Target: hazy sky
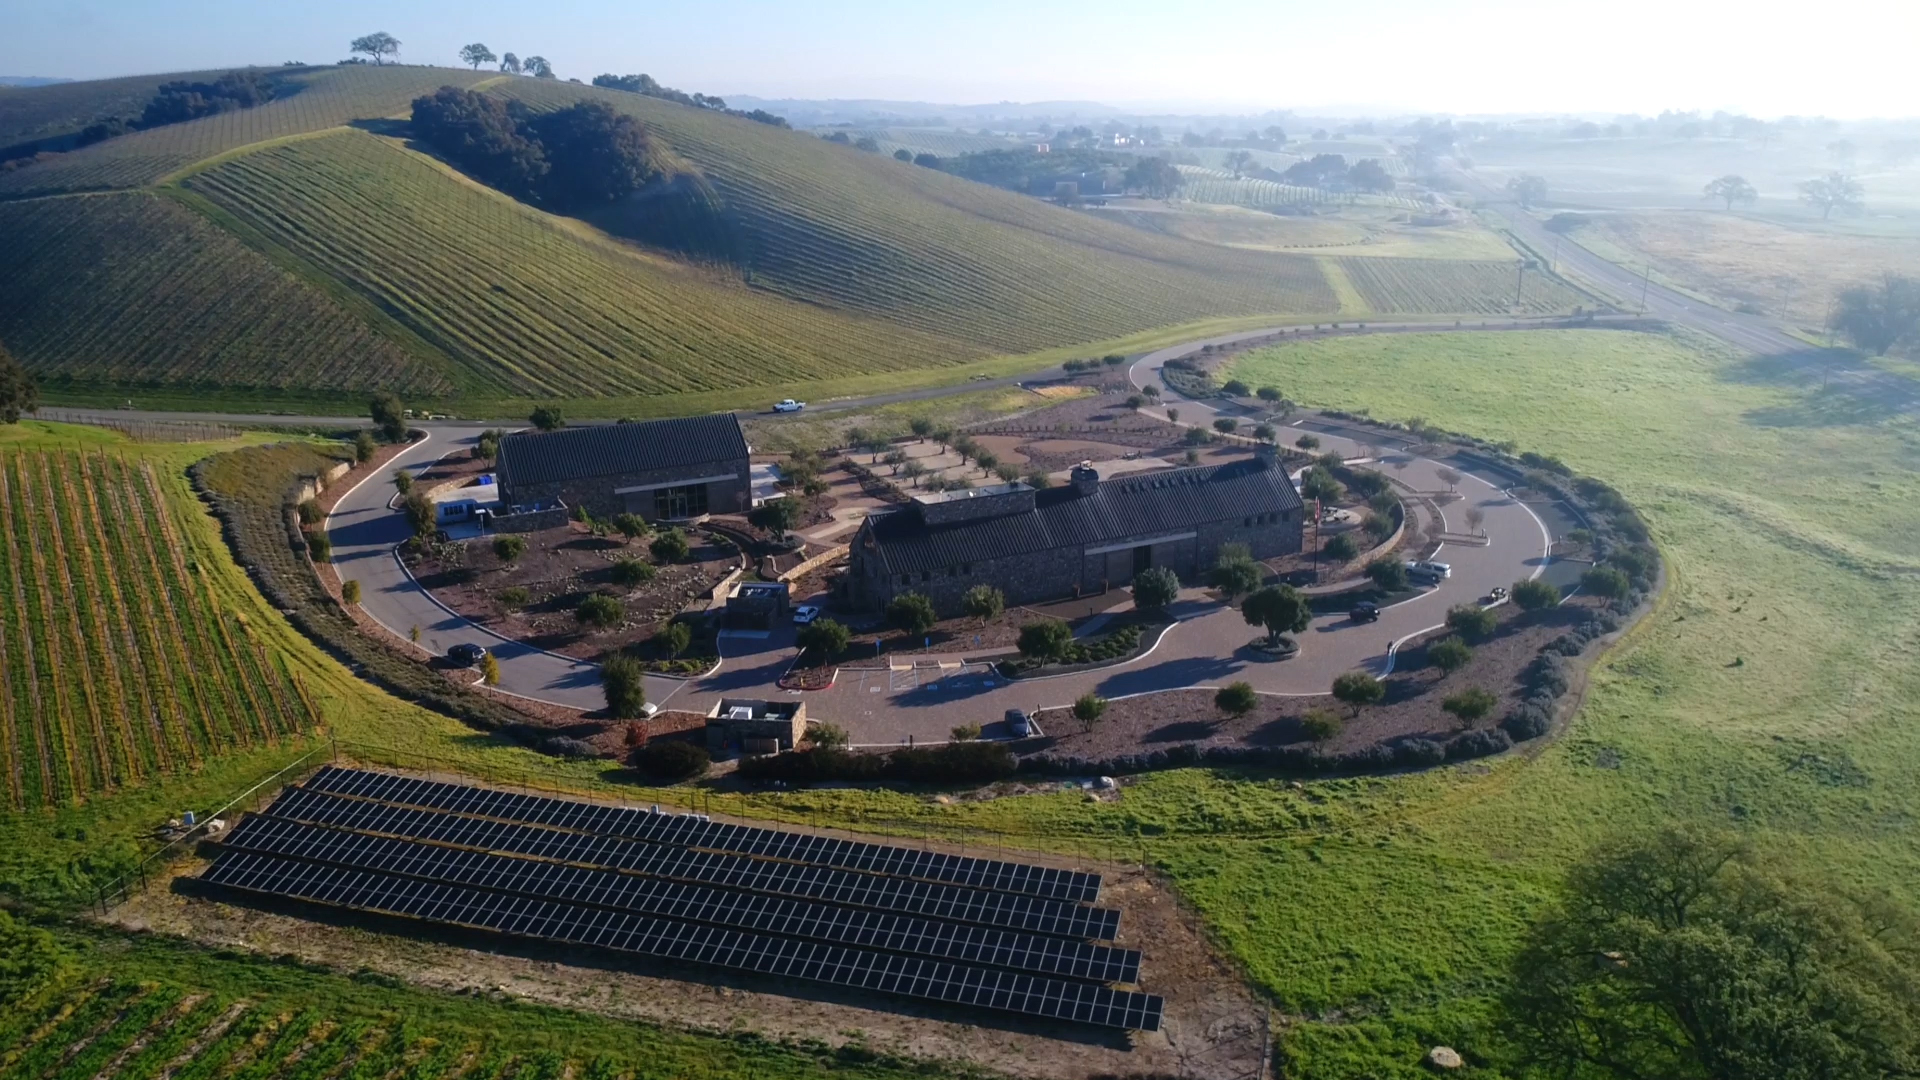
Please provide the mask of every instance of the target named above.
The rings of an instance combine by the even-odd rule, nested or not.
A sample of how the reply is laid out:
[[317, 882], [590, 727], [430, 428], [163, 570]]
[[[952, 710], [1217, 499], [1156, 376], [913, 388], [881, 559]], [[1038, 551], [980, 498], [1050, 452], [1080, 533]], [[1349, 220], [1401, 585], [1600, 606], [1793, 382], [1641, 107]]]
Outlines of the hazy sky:
[[1919, 114], [1920, 3], [1915, 0], [1827, 0], [1812, 8], [1779, 0], [1617, 0], [1576, 5], [1545, 0], [1367, 0], [1358, 3], [1288, 0], [973, 0], [934, 3], [867, 0], [744, 0], [722, 5], [600, 0], [0, 0], [0, 74], [87, 77], [293, 60], [324, 62], [341, 58], [351, 37], [382, 29], [401, 39], [406, 63], [455, 63], [458, 46], [471, 41], [549, 59], [563, 78], [643, 71], [684, 89], [772, 97], [874, 97], [959, 102], [1089, 99], [1118, 104], [1153, 102], [1261, 108], [1367, 105], [1453, 112], [1656, 111], [1688, 107], [1849, 117]]

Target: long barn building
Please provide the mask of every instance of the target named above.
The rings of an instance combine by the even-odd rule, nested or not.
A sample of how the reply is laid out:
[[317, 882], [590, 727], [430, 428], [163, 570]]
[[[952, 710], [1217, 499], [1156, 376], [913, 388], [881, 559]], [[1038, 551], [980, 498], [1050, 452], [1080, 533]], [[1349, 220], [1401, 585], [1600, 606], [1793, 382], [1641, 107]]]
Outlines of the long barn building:
[[654, 521], [687, 520], [713, 513], [739, 513], [751, 508], [750, 451], [737, 416], [728, 412], [704, 416], [573, 428], [547, 433], [519, 432], [502, 438], [496, 465], [501, 501], [507, 506], [545, 504], [557, 499], [570, 508], [583, 506], [600, 519], [628, 511]]
[[1076, 468], [1068, 485], [1038, 490], [1023, 483], [922, 495], [905, 508], [868, 518], [851, 544], [844, 598], [858, 606], [881, 608], [902, 592], [928, 595], [943, 617], [959, 613], [965, 592], [982, 583], [1000, 588], [1008, 605], [1047, 601], [1125, 586], [1148, 567], [1165, 566], [1190, 582], [1215, 561], [1223, 544], [1244, 543], [1257, 560], [1301, 551], [1304, 520], [1303, 500], [1276, 458], [1264, 455], [1248, 460], [1127, 475], [1103, 481], [1091, 467]]

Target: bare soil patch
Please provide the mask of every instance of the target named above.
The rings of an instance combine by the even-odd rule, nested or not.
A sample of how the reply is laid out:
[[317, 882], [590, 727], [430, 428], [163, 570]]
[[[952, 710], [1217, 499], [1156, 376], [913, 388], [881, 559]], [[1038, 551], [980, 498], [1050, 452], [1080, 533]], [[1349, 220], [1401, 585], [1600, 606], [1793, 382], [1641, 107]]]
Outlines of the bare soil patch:
[[[1199, 919], [1163, 882], [1138, 868], [1021, 852], [1011, 856], [1030, 862], [1098, 870], [1105, 880], [1100, 903], [1123, 911], [1118, 944], [1143, 951], [1142, 986], [1167, 998], [1163, 1030], [1136, 1036], [885, 998], [827, 987], [488, 936], [423, 931], [389, 920], [361, 919], [310, 908], [242, 905], [193, 895], [191, 888], [154, 887], [113, 910], [107, 920], [128, 929], [172, 934], [214, 947], [296, 957], [343, 971], [369, 970], [441, 991], [490, 994], [610, 1017], [716, 1033], [750, 1032], [789, 1044], [817, 1040], [928, 1060], [960, 1062], [1014, 1076], [1067, 1080], [1093, 1076], [1180, 1076], [1200, 1080], [1240, 1080], [1257, 1074], [1269, 1034], [1266, 1008], [1210, 944]], [[206, 864], [195, 858], [177, 867], [178, 876], [197, 876]], [[981, 849], [933, 842], [922, 846], [977, 855]]]
[[[733, 543], [698, 529], [686, 530], [692, 549], [684, 562], [660, 565], [651, 555], [644, 540], [629, 544], [621, 536], [595, 537], [582, 525], [571, 522], [559, 528], [519, 534], [528, 545], [519, 559], [508, 565], [495, 553], [491, 536], [446, 546], [424, 554], [407, 554], [408, 565], [421, 584], [454, 611], [503, 635], [544, 649], [583, 659], [595, 659], [612, 650], [644, 645], [660, 626], [697, 601], [702, 607], [716, 585], [741, 564], [741, 552]], [[574, 616], [582, 600], [596, 592], [620, 599], [627, 616], [615, 629], [588, 632]], [[613, 582], [614, 563], [621, 559], [633, 559], [655, 566], [654, 580], [631, 589]], [[530, 598], [522, 609], [509, 610], [501, 598], [502, 591], [513, 587], [526, 588]]]
[[[1577, 598], [1550, 612], [1527, 614], [1510, 604], [1496, 609], [1500, 622], [1489, 639], [1473, 645], [1472, 659], [1458, 671], [1445, 676], [1426, 659], [1427, 646], [1452, 634], [1442, 630], [1400, 648], [1384, 700], [1353, 717], [1350, 709], [1329, 697], [1304, 698], [1261, 695], [1253, 711], [1233, 718], [1216, 708], [1213, 689], [1180, 690], [1113, 701], [1090, 732], [1067, 709], [1047, 710], [1038, 719], [1049, 736], [1020, 745], [1020, 753], [1101, 759], [1190, 745], [1200, 747], [1275, 747], [1310, 744], [1300, 721], [1312, 709], [1330, 710], [1342, 720], [1340, 733], [1318, 746], [1330, 755], [1417, 737], [1442, 742], [1467, 730], [1497, 727], [1510, 708], [1523, 700], [1520, 674], [1550, 640], [1594, 617], [1601, 609], [1586, 598]], [[1486, 716], [1466, 727], [1440, 707], [1444, 698], [1473, 686], [1489, 690], [1500, 700]], [[1312, 651], [1312, 633], [1300, 637], [1303, 657]]]

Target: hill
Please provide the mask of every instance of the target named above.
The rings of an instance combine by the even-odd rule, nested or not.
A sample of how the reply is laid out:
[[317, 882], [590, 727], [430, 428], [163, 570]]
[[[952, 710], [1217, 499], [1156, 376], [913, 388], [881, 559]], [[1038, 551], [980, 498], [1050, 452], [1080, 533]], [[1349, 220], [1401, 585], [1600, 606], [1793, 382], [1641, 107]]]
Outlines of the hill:
[[[770, 390], [815, 396], [960, 379], [959, 365], [1107, 341], [1153, 329], [1210, 321], [1394, 314], [1400, 299], [1297, 253], [1223, 247], [1080, 213], [818, 138], [635, 93], [454, 69], [354, 66], [275, 73], [281, 91], [270, 103], [111, 139], [0, 174], [0, 224], [35, 254], [0, 267], [0, 337], [46, 384], [50, 400], [249, 407], [356, 403], [369, 386], [390, 386], [416, 401], [473, 412], [518, 410], [527, 399], [564, 398], [581, 414], [652, 414], [757, 401]], [[513, 97], [537, 113], [595, 100], [640, 120], [668, 174], [630, 198], [579, 218], [557, 216], [474, 182], [406, 138], [411, 99], [447, 84]], [[0, 116], [20, 129], [94, 117], [151, 88], [159, 78], [19, 91], [65, 98]], [[1504, 293], [1455, 289], [1441, 300], [1462, 314], [1496, 310]], [[1404, 310], [1433, 312], [1434, 297], [1419, 295]]]

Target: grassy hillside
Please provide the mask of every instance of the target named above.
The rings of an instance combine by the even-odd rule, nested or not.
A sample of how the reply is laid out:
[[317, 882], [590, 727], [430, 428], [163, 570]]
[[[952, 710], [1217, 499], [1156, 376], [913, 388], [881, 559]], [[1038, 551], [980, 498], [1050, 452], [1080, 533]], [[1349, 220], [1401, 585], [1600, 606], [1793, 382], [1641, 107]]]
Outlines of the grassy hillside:
[[0, 339], [37, 370], [53, 376], [49, 390], [88, 386], [201, 385], [279, 393], [325, 388], [356, 393], [384, 387], [409, 395], [437, 395], [453, 386], [433, 365], [406, 353], [319, 291], [288, 274], [201, 216], [151, 192], [0, 203], [0, 232], [9, 238], [11, 257], [0, 263]]
[[[648, 97], [558, 82], [435, 68], [361, 66], [291, 71], [271, 104], [132, 134], [0, 175], [0, 223], [33, 254], [1, 271], [0, 336], [42, 380], [51, 403], [135, 400], [139, 405], [340, 410], [377, 385], [462, 413], [521, 413], [529, 399], [562, 398], [578, 413], [652, 415], [795, 396], [876, 392], [1022, 368], [1021, 357], [1106, 343], [1172, 327], [1251, 320], [1310, 321], [1334, 315], [1483, 314], [1507, 304], [1501, 273], [1447, 271], [1442, 285], [1421, 284], [1422, 266], [1352, 279], [1327, 261], [1265, 245], [1231, 246], [1133, 227], [794, 132]], [[405, 140], [404, 116], [414, 96], [444, 84], [486, 86], [542, 110], [599, 99], [642, 120], [672, 176], [585, 220], [552, 216], [471, 182]], [[1579, 298], [1542, 289], [1529, 310], [1571, 307]]]
[[202, 82], [219, 76], [217, 71], [144, 75], [25, 88], [0, 88], [0, 153], [12, 146], [68, 136], [107, 116], [138, 116], [162, 83], [182, 79]]

